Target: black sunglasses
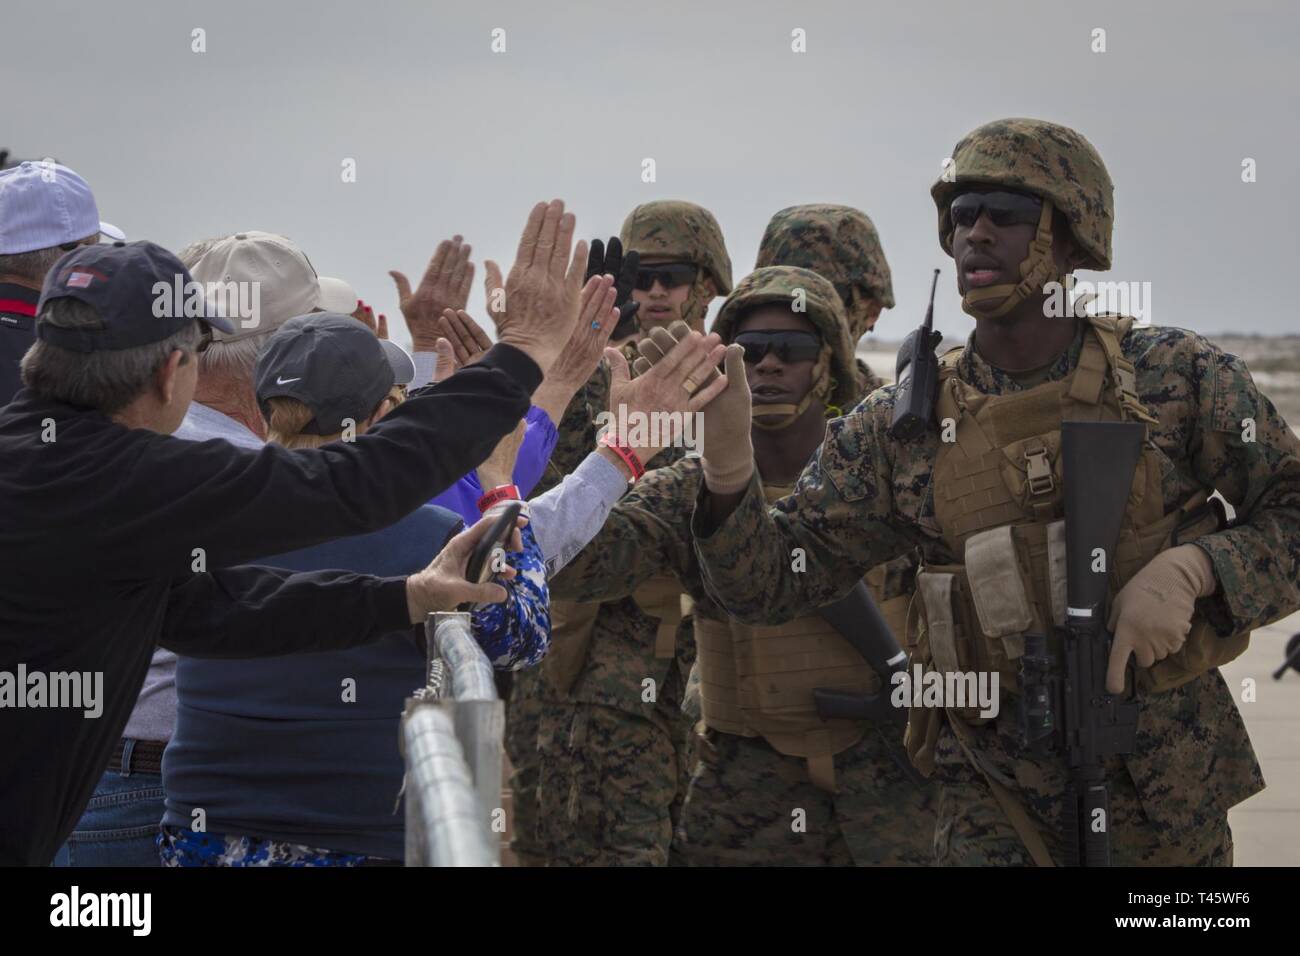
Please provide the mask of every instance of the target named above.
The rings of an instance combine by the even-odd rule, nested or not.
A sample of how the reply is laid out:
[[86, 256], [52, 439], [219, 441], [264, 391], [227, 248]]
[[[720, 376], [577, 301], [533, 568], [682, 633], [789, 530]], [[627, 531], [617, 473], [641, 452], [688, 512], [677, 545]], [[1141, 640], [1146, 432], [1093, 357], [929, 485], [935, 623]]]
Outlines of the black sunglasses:
[[734, 341], [744, 348], [744, 361], [751, 364], [760, 362], [772, 350], [782, 363], [816, 360], [821, 350], [821, 340], [815, 333], [796, 330], [773, 330], [769, 331], [747, 331], [736, 336]]
[[967, 192], [956, 197], [950, 205], [950, 217], [953, 225], [968, 228], [973, 227], [983, 213], [987, 214], [994, 225], [1000, 227], [1022, 224], [1037, 225], [1041, 216], [1042, 200], [1036, 197], [1010, 192]]
[[214, 338], [212, 327], [204, 322], [200, 322], [201, 333], [199, 342], [195, 349], [195, 354], [202, 354], [207, 351], [213, 342]]
[[693, 282], [698, 274], [698, 266], [691, 263], [667, 263], [657, 265], [643, 266], [638, 269], [635, 282], [635, 288], [642, 291], [649, 291], [658, 280], [665, 288], [672, 288]]

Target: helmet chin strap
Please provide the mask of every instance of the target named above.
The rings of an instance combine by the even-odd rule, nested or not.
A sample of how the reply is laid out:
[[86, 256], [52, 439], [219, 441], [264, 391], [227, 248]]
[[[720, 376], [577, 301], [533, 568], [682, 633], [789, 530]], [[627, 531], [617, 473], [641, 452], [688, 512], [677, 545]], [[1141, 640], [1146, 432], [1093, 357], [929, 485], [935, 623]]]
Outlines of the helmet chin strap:
[[702, 289], [703, 273], [692, 284], [687, 296], [683, 301], [680, 311], [683, 320], [695, 331], [703, 331], [703, 322], [709, 300], [703, 293]]
[[[751, 405], [751, 422], [753, 426], [766, 431], [775, 431], [787, 428], [800, 418], [816, 398], [821, 398], [824, 402], [829, 399], [832, 389], [830, 370], [831, 349], [827, 346], [823, 348], [813, 369], [813, 386], [798, 404], [781, 403], [777, 404]], [[775, 418], [780, 415], [779, 421], [771, 422], [762, 422], [759, 418]]]
[[[1060, 277], [1052, 254], [1052, 219], [1054, 208], [1050, 200], [1044, 197], [1035, 238], [1031, 241], [1028, 254], [1018, 267], [1022, 280], [1016, 286], [1008, 283], [967, 291], [962, 298], [962, 310], [976, 318], [995, 318], [1005, 315], [1030, 296], [1041, 292], [1045, 284]], [[991, 311], [980, 310], [976, 306], [981, 302], [1004, 299], [1002, 303]]]

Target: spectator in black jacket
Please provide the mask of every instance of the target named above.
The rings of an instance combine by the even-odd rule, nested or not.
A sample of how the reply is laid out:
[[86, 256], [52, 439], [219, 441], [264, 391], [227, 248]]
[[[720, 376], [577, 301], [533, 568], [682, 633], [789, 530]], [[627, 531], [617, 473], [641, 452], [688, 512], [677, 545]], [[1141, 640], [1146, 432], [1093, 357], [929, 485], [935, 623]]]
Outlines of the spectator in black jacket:
[[[498, 343], [476, 364], [412, 397], [356, 440], [310, 450], [238, 449], [223, 440], [195, 443], [172, 438], [194, 391], [196, 354], [215, 319], [185, 318], [180, 303], [154, 292], [191, 279], [176, 257], [149, 243], [86, 247], [68, 255], [48, 277], [38, 308], [37, 343], [23, 360], [24, 388], [0, 414], [0, 706], [5, 744], [0, 752], [0, 864], [47, 864], [80, 816], [130, 713], [157, 643], [194, 656], [243, 657], [354, 646], [464, 601], [500, 601], [501, 586], [465, 583], [463, 565], [483, 523], [457, 537], [427, 569], [409, 577], [385, 579], [340, 572], [295, 573], [237, 565], [250, 559], [385, 527], [408, 514], [480, 462], [527, 411], [530, 397], [575, 323], [586, 255], [584, 242], [570, 259], [574, 222], [558, 200], [533, 208], [508, 280]], [[93, 703], [75, 691], [99, 686], [103, 698]], [[592, 278], [607, 290], [612, 278]]]

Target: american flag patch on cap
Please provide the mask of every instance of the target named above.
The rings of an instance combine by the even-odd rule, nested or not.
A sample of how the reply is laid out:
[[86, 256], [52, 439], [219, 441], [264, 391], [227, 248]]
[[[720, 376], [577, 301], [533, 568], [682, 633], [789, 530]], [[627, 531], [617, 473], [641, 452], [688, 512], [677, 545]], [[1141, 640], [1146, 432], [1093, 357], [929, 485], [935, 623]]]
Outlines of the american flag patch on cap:
[[69, 276], [66, 282], [66, 286], [70, 288], [83, 288], [88, 287], [94, 277], [91, 273], [83, 272], [72, 272]]

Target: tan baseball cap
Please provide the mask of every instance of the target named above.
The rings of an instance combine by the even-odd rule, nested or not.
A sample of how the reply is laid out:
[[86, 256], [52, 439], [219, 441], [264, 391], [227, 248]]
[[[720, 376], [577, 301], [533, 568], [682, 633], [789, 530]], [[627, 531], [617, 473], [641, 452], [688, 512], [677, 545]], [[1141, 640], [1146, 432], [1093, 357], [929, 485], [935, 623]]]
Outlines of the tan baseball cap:
[[233, 334], [215, 332], [214, 341], [233, 341], [276, 329], [293, 317], [306, 314], [320, 307], [321, 292], [316, 271], [306, 256], [296, 244], [284, 236], [260, 231], [246, 231], [221, 239], [205, 252], [190, 270], [194, 280], [204, 285], [206, 297], [217, 312], [230, 320], [235, 329]]

